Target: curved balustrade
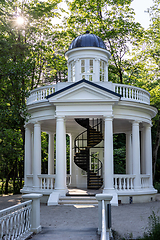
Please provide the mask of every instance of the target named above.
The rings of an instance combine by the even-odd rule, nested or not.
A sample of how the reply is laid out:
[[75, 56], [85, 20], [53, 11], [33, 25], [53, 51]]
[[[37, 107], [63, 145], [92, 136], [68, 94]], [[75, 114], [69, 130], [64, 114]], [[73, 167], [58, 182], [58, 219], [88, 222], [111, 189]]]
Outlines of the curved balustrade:
[[150, 175], [141, 174], [141, 188], [148, 188], [149, 187], [149, 183]]
[[48, 101], [46, 100], [46, 96], [47, 96], [55, 92], [55, 85], [48, 85], [50, 86], [46, 86], [38, 88], [35, 89], [30, 92], [30, 96], [27, 99], [27, 105], [35, 103], [42, 101]]
[[150, 104], [150, 96], [149, 92], [146, 91], [146, 90], [136, 87], [128, 85], [118, 84], [114, 84], [114, 92], [115, 92], [121, 95], [121, 100], [125, 100], [130, 101], [139, 102], [147, 104]]
[[[136, 87], [128, 85], [121, 84], [117, 84], [113, 83], [113, 89], [109, 89], [121, 95], [121, 100], [125, 100], [130, 101], [143, 103], [148, 104], [150, 104], [150, 94], [146, 90]], [[27, 105], [28, 105], [43, 101], [47, 101], [45, 97], [55, 92], [56, 90], [55, 91], [56, 84], [53, 85], [46, 86], [40, 87], [35, 89], [30, 92], [30, 95], [27, 99]]]
[[118, 174], [116, 175], [115, 173], [114, 178], [114, 188], [119, 191], [123, 190], [123, 191], [125, 190], [130, 191], [128, 190], [133, 190], [134, 188], [134, 183], [135, 175], [122, 175]]
[[47, 190], [54, 189], [55, 179], [55, 175], [53, 174], [54, 175], [40, 174], [42, 175], [38, 175], [38, 176], [40, 180], [40, 189], [45, 190]]
[[[38, 177], [40, 180], [40, 189], [43, 190], [53, 190], [55, 185], [55, 181], [56, 175], [54, 174], [49, 175], [47, 174], [40, 174], [42, 175], [38, 175]], [[66, 180], [67, 186], [70, 185], [71, 181], [71, 175], [67, 174], [66, 176]]]
[[[119, 191], [125, 191], [123, 190], [127, 191], [134, 190], [134, 183], [135, 175], [123, 174], [114, 174], [114, 188]], [[140, 175], [141, 179], [141, 187], [142, 189], [147, 188], [149, 188], [149, 183], [150, 175], [142, 174]]]

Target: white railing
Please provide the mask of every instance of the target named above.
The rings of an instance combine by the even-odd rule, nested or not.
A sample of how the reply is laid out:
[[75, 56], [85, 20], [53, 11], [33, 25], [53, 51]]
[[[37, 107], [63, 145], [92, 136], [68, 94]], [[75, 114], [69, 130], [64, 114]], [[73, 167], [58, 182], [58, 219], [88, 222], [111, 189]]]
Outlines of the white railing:
[[[113, 89], [110, 89], [113, 91], [121, 95], [121, 100], [125, 100], [129, 101], [138, 102], [144, 103], [149, 105], [150, 103], [150, 94], [146, 90], [136, 87], [128, 85], [121, 84], [117, 84], [113, 83]], [[46, 96], [47, 96], [55, 92], [56, 86], [56, 84], [47, 86], [40, 87], [35, 89], [30, 92], [30, 96], [27, 99], [27, 105], [43, 101], [47, 101]]]
[[126, 175], [128, 174], [123, 175], [117, 174], [118, 175], [114, 174], [114, 187], [116, 190], [120, 190], [121, 192], [121, 190], [125, 191], [126, 189], [126, 191], [133, 190], [134, 188], [134, 183], [135, 175]]
[[51, 175], [45, 174], [40, 174], [42, 175], [38, 175], [38, 177], [40, 180], [40, 189], [45, 190], [50, 190], [54, 189], [55, 179], [55, 174]]
[[[55, 181], [56, 175], [54, 174], [49, 174], [51, 175], [45, 174], [40, 174], [42, 175], [38, 175], [38, 177], [40, 180], [40, 189], [43, 190], [53, 190], [55, 185]], [[69, 185], [71, 184], [71, 175], [69, 174], [67, 174], [66, 179], [66, 184]]]
[[150, 104], [150, 96], [149, 92], [146, 91], [146, 90], [136, 87], [128, 85], [118, 84], [114, 84], [114, 92], [115, 92], [121, 95], [121, 100], [125, 100], [130, 101], [139, 102], [147, 104]]
[[13, 239], [19, 239], [22, 237], [31, 235], [31, 231], [30, 233], [31, 227], [31, 214], [32, 204], [32, 200], [28, 200], [30, 201], [27, 201], [18, 205], [16, 205], [0, 211], [0, 239], [8, 240]]
[[102, 229], [101, 236], [101, 240], [109, 240], [110, 239], [109, 236], [109, 232], [107, 232], [106, 223], [107, 222], [106, 219], [106, 212], [104, 200], [102, 200]]
[[148, 188], [149, 187], [149, 183], [150, 175], [141, 174], [141, 188]]
[[30, 92], [30, 96], [27, 99], [27, 105], [35, 103], [42, 101], [47, 101], [46, 96], [47, 96], [55, 92], [55, 85], [48, 85], [50, 86], [46, 86], [38, 88], [35, 89]]
[[111, 231], [111, 205], [110, 203], [113, 197], [112, 195], [106, 194], [96, 194], [96, 198], [98, 201], [98, 217], [99, 221], [98, 228], [98, 234], [102, 235], [101, 236], [101, 240], [108, 240], [110, 239]]

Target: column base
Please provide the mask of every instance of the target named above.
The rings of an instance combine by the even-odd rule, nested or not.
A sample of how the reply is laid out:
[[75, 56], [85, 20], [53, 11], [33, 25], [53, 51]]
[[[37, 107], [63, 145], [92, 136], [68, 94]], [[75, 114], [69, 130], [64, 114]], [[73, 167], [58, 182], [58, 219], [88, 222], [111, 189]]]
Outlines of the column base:
[[108, 194], [112, 196], [113, 197], [110, 203], [111, 203], [112, 206], [118, 206], [118, 196], [116, 191], [114, 190], [116, 189], [103, 189], [103, 193], [106, 194]]
[[37, 234], [37, 233], [41, 232], [42, 228], [41, 229], [41, 224], [39, 227], [35, 228], [31, 228], [31, 230], [32, 232]]
[[32, 189], [35, 190], [35, 191], [40, 189], [40, 187], [38, 186], [32, 186]]

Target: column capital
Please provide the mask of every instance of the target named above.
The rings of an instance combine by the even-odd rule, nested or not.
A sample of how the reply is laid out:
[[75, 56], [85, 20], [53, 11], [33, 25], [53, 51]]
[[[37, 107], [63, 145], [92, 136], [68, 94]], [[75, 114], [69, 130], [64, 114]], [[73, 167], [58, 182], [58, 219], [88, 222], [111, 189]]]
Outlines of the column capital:
[[129, 131], [125, 132], [126, 135], [128, 135], [132, 134], [132, 131]]
[[152, 123], [143, 123], [143, 127], [152, 127], [153, 126]]
[[35, 125], [33, 126], [37, 125], [41, 126], [41, 123], [38, 121], [36, 121], [32, 123]]
[[47, 131], [47, 134], [50, 135], [55, 135], [55, 132]]
[[131, 125], [139, 125], [140, 122], [141, 124], [141, 121], [137, 120], [132, 120], [129, 122], [133, 124]]
[[58, 120], [63, 119], [65, 119], [65, 116], [64, 115], [60, 116], [62, 115], [57, 115], [54, 117]]
[[25, 131], [27, 129], [31, 129], [31, 128], [30, 124], [26, 124], [24, 125]]
[[105, 121], [113, 120], [114, 116], [115, 115], [104, 115], [103, 118]]

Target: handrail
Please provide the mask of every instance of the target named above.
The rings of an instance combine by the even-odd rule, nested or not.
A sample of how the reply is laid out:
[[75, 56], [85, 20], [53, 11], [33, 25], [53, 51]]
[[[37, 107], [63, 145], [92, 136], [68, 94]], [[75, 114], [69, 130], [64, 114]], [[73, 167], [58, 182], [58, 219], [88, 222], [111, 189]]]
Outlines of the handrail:
[[[100, 166], [101, 165], [96, 171], [97, 172], [102, 169], [102, 163], [100, 159], [96, 157], [93, 158], [96, 159], [100, 162]], [[88, 155], [91, 156], [92, 156], [92, 154]]]
[[33, 210], [32, 207], [32, 200], [30, 200], [23, 203], [1, 210], [0, 211], [0, 239], [19, 239], [23, 238], [25, 239], [31, 235], [32, 234], [31, 223], [31, 211]]
[[[101, 236], [101, 240], [109, 240], [109, 238], [107, 236], [106, 229], [107, 231], [106, 226], [106, 217], [105, 204], [103, 199], [102, 202], [102, 229]], [[109, 234], [108, 235], [109, 237]]]
[[12, 206], [5, 209], [0, 210], [0, 217], [4, 216], [11, 213], [16, 211], [31, 204], [32, 202], [32, 200], [29, 200], [23, 203]]
[[[74, 146], [76, 150], [77, 147], [79, 151], [80, 149], [80, 147], [76, 145], [76, 141], [79, 140], [87, 140], [87, 138], [85, 139], [78, 139], [79, 136], [85, 133], [87, 133], [88, 129], [86, 129], [86, 130], [82, 132], [78, 135], [77, 136], [74, 141]], [[88, 126], [90, 127], [93, 129], [101, 124], [102, 120], [101, 122], [101, 119], [99, 123], [94, 125], [94, 126], [91, 127], [92, 126]], [[102, 132], [102, 129], [100, 129], [100, 132]], [[83, 146], [82, 148], [84, 148]]]
[[[86, 138], [78, 139], [79, 137], [80, 136], [84, 134], [85, 133], [87, 133], [88, 129], [86, 129], [86, 130], [82, 132], [75, 138], [74, 143], [75, 153], [77, 148], [78, 150], [79, 151], [85, 148], [86, 149], [89, 147], [84, 147], [83, 144], [80, 148], [79, 145], [77, 146], [76, 142], [82, 140], [80, 141], [86, 140], [87, 142], [88, 137]], [[101, 134], [102, 133], [102, 129], [101, 126], [102, 120], [100, 119], [99, 123], [97, 118], [97, 122], [94, 126], [94, 120], [93, 122], [93, 126], [90, 126], [89, 124], [89, 128], [95, 129], [96, 126], [97, 128], [97, 132], [98, 130]], [[100, 164], [100, 166], [97, 170], [96, 173], [98, 173], [100, 169], [101, 171], [102, 167], [102, 163], [101, 160], [95, 157], [94, 158], [98, 160]], [[92, 157], [92, 154], [89, 154], [89, 157]], [[99, 127], [100, 125], [100, 131], [99, 129], [98, 125]], [[98, 165], [99, 167], [99, 164]]]

